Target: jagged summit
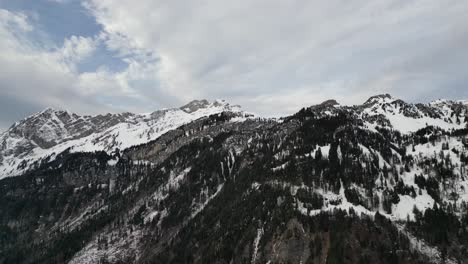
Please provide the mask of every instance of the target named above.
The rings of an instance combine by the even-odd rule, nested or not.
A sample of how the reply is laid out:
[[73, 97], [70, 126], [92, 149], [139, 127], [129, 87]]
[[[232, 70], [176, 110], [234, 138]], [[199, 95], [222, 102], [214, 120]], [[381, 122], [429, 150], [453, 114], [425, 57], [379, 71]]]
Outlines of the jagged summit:
[[[116, 148], [123, 149], [133, 146], [146, 143], [157, 138], [163, 134], [171, 130], [200, 118], [223, 112], [231, 112], [242, 118], [246, 117], [239, 106], [232, 106], [225, 101], [219, 100], [212, 102], [205, 100], [195, 100], [179, 108], [160, 110], [145, 114], [124, 113], [89, 116], [78, 115], [65, 110], [60, 110], [49, 107], [14, 124], [6, 131], [0, 135], [0, 178], [17, 174], [26, 169], [33, 162], [54, 154], [60, 153], [69, 148], [73, 152], [107, 151], [111, 152]], [[20, 167], [18, 163], [24, 163]]]
[[396, 100], [398, 100], [390, 95], [391, 94], [385, 93], [387, 94], [381, 94], [373, 96], [372, 96], [367, 100], [364, 103], [364, 105], [367, 105], [377, 103], [388, 102], [392, 102]]
[[319, 104], [313, 105], [307, 108], [309, 110], [314, 112], [319, 116], [335, 115], [339, 112], [341, 111], [340, 105], [337, 101], [333, 99], [329, 99]]
[[49, 118], [54, 115], [60, 115], [58, 116], [68, 115], [70, 116], [74, 114], [67, 110], [64, 110], [51, 107], [47, 107], [42, 110], [35, 113], [27, 117], [26, 117], [18, 122], [16, 123], [25, 122], [41, 116], [48, 118]]
[[[230, 104], [223, 100], [218, 99], [211, 102], [205, 99], [200, 99], [202, 100], [194, 100], [184, 105], [179, 108], [180, 109], [187, 113], [191, 113], [201, 110], [199, 109], [204, 109], [216, 107], [224, 108], [227, 110], [232, 110]], [[239, 106], [234, 106], [237, 107]]]
[[46, 108], [39, 112], [37, 113], [39, 114], [48, 113], [52, 113], [57, 111], [59, 111], [52, 107], [46, 107]]
[[182, 110], [188, 113], [191, 113], [196, 111], [200, 109], [201, 108], [205, 108], [210, 104], [207, 99], [204, 99], [200, 100], [194, 100], [185, 105], [179, 108]]
[[321, 103], [320, 105], [326, 107], [333, 107], [341, 105], [337, 102], [337, 101], [333, 99], [328, 99], [330, 100], [327, 100]]
[[158, 113], [165, 112], [169, 110], [174, 110], [178, 109], [183, 111], [187, 113], [193, 113], [202, 109], [215, 108], [225, 108], [227, 111], [241, 108], [237, 105], [231, 105], [224, 100], [220, 99], [215, 100], [211, 102], [205, 99], [201, 99], [199, 100], [193, 100], [186, 104], [180, 107], [176, 108], [159, 109], [149, 113], [134, 113], [130, 112], [110, 113], [102, 113], [94, 115], [88, 115], [90, 114], [83, 115], [76, 113], [74, 113], [66, 109], [57, 108], [53, 107], [47, 107], [42, 110], [35, 113], [17, 122], [12, 126], [14, 126], [22, 122], [36, 118], [39, 116], [44, 116], [48, 117], [61, 116], [79, 117], [83, 118], [88, 117], [96, 118], [96, 117], [125, 116], [135, 115], [136, 116], [141, 115], [139, 116], [149, 115], [154, 113]]

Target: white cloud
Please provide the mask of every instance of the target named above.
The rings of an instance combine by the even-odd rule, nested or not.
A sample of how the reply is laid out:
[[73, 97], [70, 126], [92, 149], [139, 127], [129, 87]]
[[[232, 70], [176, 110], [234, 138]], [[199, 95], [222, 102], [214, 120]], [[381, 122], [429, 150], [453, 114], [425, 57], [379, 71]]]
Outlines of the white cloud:
[[4, 9], [0, 9], [0, 22], [4, 28], [8, 28], [11, 30], [27, 31], [31, 31], [33, 29], [31, 25], [29, 24], [27, 20], [27, 16], [22, 13], [12, 12], [9, 11]]
[[0, 51], [0, 65], [3, 65], [0, 75], [0, 96], [7, 98], [16, 98], [19, 102], [40, 108], [48, 106], [72, 110], [82, 113], [100, 113], [107, 111], [142, 110], [142, 106], [137, 103], [120, 105], [113, 102], [114, 98], [124, 98], [141, 102], [149, 100], [133, 89], [129, 83], [134, 78], [139, 78], [140, 66], [129, 62], [130, 67], [120, 72], [112, 72], [103, 67], [93, 72], [78, 72], [77, 64], [93, 56], [97, 47], [102, 40], [100, 36], [90, 37], [74, 36], [64, 39], [63, 45], [56, 47], [44, 47], [39, 40], [34, 39], [30, 34], [38, 30], [24, 13], [0, 9]]
[[259, 0], [219, 1], [215, 0], [193, 1], [161, 1], [149, 0], [135, 1], [87, 0], [87, 5], [104, 29], [109, 47], [118, 50], [123, 54], [149, 54], [159, 60], [146, 65], [155, 70], [155, 77], [164, 93], [175, 96], [181, 101], [196, 97], [221, 97], [233, 100], [254, 110], [265, 113], [278, 111], [278, 102], [291, 113], [298, 106], [316, 103], [325, 98], [343, 98], [346, 103], [358, 103], [366, 97], [379, 92], [389, 92], [411, 99], [420, 97], [422, 89], [429, 89], [435, 94], [443, 92], [452, 71], [447, 68], [449, 62], [439, 65], [438, 80], [429, 75], [436, 70], [429, 64], [420, 64], [421, 59], [445, 52], [458, 66], [466, 66], [466, 60], [459, 57], [460, 49], [466, 53], [468, 48], [459, 46], [458, 50], [445, 50], [453, 44], [452, 35], [468, 33], [468, 3], [460, 1], [413, 0], [371, 1], [279, 1]]
[[[92, 113], [107, 111], [150, 111], [160, 107], [176, 106], [194, 98], [222, 98], [241, 105], [247, 110], [267, 115], [278, 115], [292, 113], [303, 107], [331, 98], [346, 104], [359, 104], [373, 94], [387, 92], [416, 102], [438, 96], [468, 97], [468, 90], [463, 86], [468, 80], [465, 70], [468, 59], [468, 2], [452, 0], [442, 1], [434, 0], [344, 1], [340, 0], [318, 1], [293, 0], [288, 1], [254, 0], [223, 1], [215, 0], [190, 1], [128, 0], [84, 0], [87, 8], [103, 28], [95, 37], [71, 36], [57, 46], [48, 46], [31, 36], [39, 30], [27, 15], [0, 9], [0, 65], [9, 65], [0, 71], [0, 96], [15, 97], [32, 105], [68, 108], [74, 111]], [[127, 64], [126, 68], [117, 72], [110, 70], [112, 65], [102, 65], [96, 70], [81, 73], [78, 68], [83, 61], [92, 60], [103, 45]]]
[[72, 36], [64, 40], [63, 46], [57, 51], [57, 55], [65, 62], [72, 65], [77, 63], [89, 56], [95, 51], [98, 44], [98, 41], [88, 37], [76, 36]]

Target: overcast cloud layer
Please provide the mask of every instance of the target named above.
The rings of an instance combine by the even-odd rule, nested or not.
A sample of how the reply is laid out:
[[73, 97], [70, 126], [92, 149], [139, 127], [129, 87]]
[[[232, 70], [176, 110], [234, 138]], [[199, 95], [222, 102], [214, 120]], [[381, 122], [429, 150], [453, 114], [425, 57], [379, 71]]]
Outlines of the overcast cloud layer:
[[242, 106], [246, 110], [268, 116], [290, 114], [302, 107], [333, 98], [344, 104], [359, 104], [371, 95], [385, 92], [409, 101], [427, 101], [439, 98], [468, 98], [467, 80], [468, 48], [468, 1], [450, 0], [390, 0], [386, 1], [336, 0], [323, 1], [299, 0], [245, 0], [231, 1], [209, 0], [194, 1], [118, 0], [54, 0], [30, 1], [20, 0], [14, 5], [4, 0], [0, 1], [0, 130], [6, 128], [15, 120], [47, 106], [67, 109], [80, 113], [95, 113], [123, 111], [146, 112], [165, 107], [174, 107], [196, 98], [221, 98]]

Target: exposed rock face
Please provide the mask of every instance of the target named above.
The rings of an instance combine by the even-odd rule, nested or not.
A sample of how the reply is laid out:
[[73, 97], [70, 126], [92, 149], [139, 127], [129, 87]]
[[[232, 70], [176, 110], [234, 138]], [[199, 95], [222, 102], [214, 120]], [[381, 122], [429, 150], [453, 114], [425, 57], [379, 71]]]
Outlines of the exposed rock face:
[[379, 95], [371, 96], [369, 99], [364, 102], [364, 105], [367, 105], [377, 103], [384, 101], [393, 101], [397, 99], [393, 98], [390, 94], [381, 94]]
[[179, 108], [182, 110], [188, 113], [191, 113], [196, 111], [202, 108], [206, 108], [209, 104], [210, 103], [206, 100], [205, 99], [201, 100], [194, 100], [185, 105]]
[[339, 105], [339, 104], [336, 100], [332, 99], [331, 100], [327, 100], [321, 103], [320, 105], [323, 106], [331, 107]]
[[225, 111], [232, 112], [244, 116], [239, 106], [230, 106], [227, 102], [217, 101], [210, 103], [206, 100], [196, 100], [181, 108], [190, 110], [170, 109], [160, 110], [147, 114], [137, 114], [127, 113], [90, 116], [80, 116], [66, 111], [56, 110], [49, 108], [16, 123], [7, 131], [0, 135], [0, 178], [21, 174], [46, 158], [56, 155], [68, 149], [73, 152], [87, 152], [103, 150], [109, 152], [148, 142], [171, 130], [196, 119]]
[[[104, 151], [89, 153], [66, 151], [43, 160], [37, 167], [20, 176], [0, 180], [0, 263], [287, 263], [466, 263], [468, 259], [468, 177], [468, 130], [453, 120], [467, 111], [457, 103], [418, 106], [383, 97], [371, 107], [360, 106], [354, 107], [339, 106], [333, 102], [304, 109], [281, 120], [245, 117], [241, 112], [225, 111], [202, 117], [173, 128], [152, 140], [117, 151]], [[445, 125], [445, 129], [429, 125], [413, 132], [414, 126], [401, 133], [399, 129], [403, 121], [434, 120], [424, 114], [423, 107], [443, 114], [449, 119], [437, 121]], [[401, 109], [406, 106], [420, 114], [420, 118], [409, 116]], [[165, 116], [163, 111], [154, 115]]]
[[22, 137], [33, 142], [42, 148], [47, 149], [65, 141], [83, 137], [93, 133], [99, 132], [117, 124], [131, 119], [134, 115], [130, 113], [112, 114], [93, 116], [79, 116], [68, 111], [56, 110], [48, 108], [43, 111], [29, 117], [13, 125], [7, 132], [11, 136]]

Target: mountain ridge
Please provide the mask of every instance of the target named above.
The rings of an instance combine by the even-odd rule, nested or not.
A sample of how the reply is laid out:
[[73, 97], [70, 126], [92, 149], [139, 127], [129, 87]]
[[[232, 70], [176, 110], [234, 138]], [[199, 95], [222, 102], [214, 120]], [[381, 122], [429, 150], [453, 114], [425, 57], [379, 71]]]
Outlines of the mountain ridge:
[[[305, 108], [292, 115], [279, 120], [244, 116], [234, 111], [222, 111], [193, 120], [171, 129], [152, 140], [117, 151], [60, 152], [52, 159], [46, 159], [20, 175], [0, 180], [0, 236], [0, 263], [289, 263], [432, 263], [465, 263], [468, 259], [468, 130], [460, 117], [466, 117], [466, 107], [445, 103], [438, 106], [408, 104], [385, 97], [374, 99], [371, 106], [340, 106], [333, 101]], [[399, 129], [402, 121], [411, 121], [409, 132], [403, 133]], [[425, 123], [435, 120], [440, 123]]]
[[[0, 135], [0, 178], [22, 173], [39, 160], [56, 155], [70, 148], [74, 151], [95, 151], [99, 150], [112, 151], [116, 148], [123, 149], [153, 140], [170, 130], [201, 117], [225, 111], [235, 112], [244, 117], [250, 117], [254, 115], [242, 111], [240, 106], [230, 104], [223, 100], [214, 100], [213, 102], [204, 99], [192, 101], [178, 108], [172, 108], [154, 111], [150, 113], [136, 114], [128, 112], [90, 116], [80, 116], [65, 110], [54, 109], [49, 107], [17, 122], [6, 131]], [[344, 111], [353, 112], [359, 119], [363, 120], [368, 129], [374, 129], [378, 126], [393, 128], [403, 133], [413, 133], [429, 125], [437, 126], [446, 129], [462, 129], [468, 121], [468, 106], [459, 101], [445, 100], [439, 100], [426, 104], [415, 104], [407, 103], [388, 94], [373, 95], [361, 105], [349, 106], [341, 105], [335, 100], [331, 99], [319, 104], [308, 107], [321, 115], [327, 115]]]
[[[209, 103], [206, 99], [204, 104], [187, 112], [179, 108], [164, 109], [142, 114], [125, 113], [88, 116], [80, 116], [65, 110], [57, 110], [49, 108], [34, 114], [16, 123], [0, 136], [0, 178], [24, 172], [28, 165], [50, 156], [58, 154], [70, 148], [74, 151], [96, 151], [101, 150], [112, 151], [116, 148], [123, 149], [135, 145], [144, 143], [154, 139], [172, 129], [201, 117], [225, 111], [234, 112], [242, 116], [251, 116], [251, 114], [244, 113], [239, 106], [232, 106], [227, 102], [219, 100]], [[193, 104], [196, 100], [189, 103]]]

